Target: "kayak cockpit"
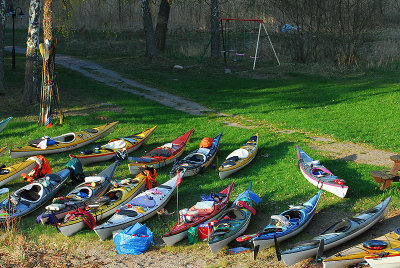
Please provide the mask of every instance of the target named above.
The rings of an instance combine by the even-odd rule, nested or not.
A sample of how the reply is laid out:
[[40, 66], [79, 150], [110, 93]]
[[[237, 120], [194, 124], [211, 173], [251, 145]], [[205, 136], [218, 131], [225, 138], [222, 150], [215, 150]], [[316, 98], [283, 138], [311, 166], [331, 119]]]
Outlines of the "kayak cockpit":
[[172, 154], [171, 149], [165, 148], [159, 148], [151, 151], [143, 157], [164, 157], [166, 158], [171, 156]]
[[344, 219], [336, 223], [324, 231], [321, 235], [329, 234], [334, 233], [342, 233], [347, 231], [351, 228], [352, 224], [352, 223], [350, 219]]
[[39, 183], [31, 183], [25, 187], [15, 192], [15, 197], [17, 198], [31, 202], [36, 202], [40, 200], [43, 194], [44, 188], [43, 190], [43, 185], [42, 185]]
[[75, 133], [74, 133], [70, 132], [72, 133], [68, 133], [55, 137], [50, 138], [58, 143], [70, 143], [74, 141], [75, 141], [76, 137]]

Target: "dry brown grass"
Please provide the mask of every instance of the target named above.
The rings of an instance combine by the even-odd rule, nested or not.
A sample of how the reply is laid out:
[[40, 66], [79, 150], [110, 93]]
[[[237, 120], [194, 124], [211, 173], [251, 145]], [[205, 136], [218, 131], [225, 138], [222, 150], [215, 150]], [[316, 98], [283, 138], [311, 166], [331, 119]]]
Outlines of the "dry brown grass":
[[0, 258], [1, 260], [0, 265], [4, 266], [4, 265], [13, 263], [17, 262], [22, 264], [26, 258], [25, 249], [26, 245], [29, 244], [27, 237], [23, 235], [21, 231], [18, 230], [19, 221], [15, 219], [11, 219], [4, 222], [3, 223], [0, 230], [2, 234], [0, 237]]
[[0, 239], [0, 267], [73, 267], [77, 265], [84, 265], [84, 267], [100, 267], [106, 264], [102, 261], [96, 260], [90, 260], [89, 257], [84, 254], [75, 255], [66, 248], [50, 248], [50, 246], [39, 246], [19, 229], [19, 220], [13, 219], [5, 222], [1, 225], [0, 230], [1, 234]]

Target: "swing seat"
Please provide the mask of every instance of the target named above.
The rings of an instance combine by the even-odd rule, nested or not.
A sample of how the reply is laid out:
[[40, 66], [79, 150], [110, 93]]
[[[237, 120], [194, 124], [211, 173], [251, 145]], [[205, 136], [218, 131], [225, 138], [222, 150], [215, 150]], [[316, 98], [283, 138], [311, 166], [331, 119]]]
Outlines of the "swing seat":
[[240, 53], [236, 53], [236, 56], [245, 56], [244, 52], [243, 54], [241, 53]]

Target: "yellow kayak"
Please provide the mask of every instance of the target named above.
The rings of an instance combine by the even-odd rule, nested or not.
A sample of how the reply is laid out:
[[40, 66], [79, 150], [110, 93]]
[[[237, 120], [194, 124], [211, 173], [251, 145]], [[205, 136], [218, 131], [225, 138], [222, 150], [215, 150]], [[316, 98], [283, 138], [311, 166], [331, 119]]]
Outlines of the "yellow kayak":
[[224, 179], [231, 174], [243, 168], [247, 165], [254, 159], [256, 154], [258, 150], [258, 133], [249, 139], [242, 147], [234, 151], [228, 155], [226, 159], [219, 168], [219, 175], [220, 179]]
[[90, 150], [85, 151], [80, 154], [76, 155], [69, 155], [73, 158], [78, 158], [83, 165], [86, 165], [97, 162], [111, 160], [115, 156], [117, 151], [126, 150], [128, 154], [144, 145], [158, 126], [154, 126], [143, 131], [129, 136], [118, 139], [113, 139], [108, 143], [99, 147], [98, 149]]
[[144, 190], [145, 187], [146, 177], [142, 176], [136, 181], [130, 181], [125, 184], [120, 184], [120, 186], [112, 189], [103, 196], [98, 198], [87, 201], [88, 210], [79, 210], [73, 214], [67, 215], [63, 223], [59, 223], [58, 226], [59, 230], [66, 236], [70, 236], [84, 228], [87, 225], [93, 229], [99, 221], [114, 214], [117, 210], [119, 208], [129, 202], [134, 197]]
[[12, 165], [8, 167], [0, 168], [0, 187], [13, 180], [19, 178], [22, 173], [29, 173], [35, 166], [37, 164], [35, 160], [31, 159], [27, 159], [26, 161], [21, 162], [17, 164]]
[[374, 256], [385, 256], [392, 255], [394, 256], [399, 255], [400, 241], [400, 227], [394, 231], [378, 238], [364, 242], [353, 247], [345, 250], [323, 260], [323, 268], [335, 268], [344, 267], [361, 262], [363, 262], [368, 259], [374, 259]]
[[30, 141], [29, 145], [12, 149], [10, 151], [10, 157], [14, 158], [30, 156], [42, 154], [50, 154], [63, 152], [76, 149], [86, 145], [106, 136], [113, 130], [115, 126], [118, 122], [108, 123], [108, 124], [93, 128], [84, 130], [77, 132], [73, 132], [67, 133], [56, 137], [48, 138], [50, 137], [45, 138], [45, 137], [38, 139]]

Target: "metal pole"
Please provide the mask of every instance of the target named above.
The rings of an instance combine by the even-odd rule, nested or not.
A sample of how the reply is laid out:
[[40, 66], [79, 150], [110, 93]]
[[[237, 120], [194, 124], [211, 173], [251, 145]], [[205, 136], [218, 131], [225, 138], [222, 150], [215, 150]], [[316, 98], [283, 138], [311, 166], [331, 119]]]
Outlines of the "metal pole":
[[256, 48], [254, 59], [253, 68], [254, 71], [256, 63], [257, 58], [259, 43], [261, 29], [261, 25], [262, 23], [260, 22], [258, 34]]
[[275, 56], [278, 63], [279, 66], [280, 64], [280, 62], [275, 50], [271, 40], [264, 24], [264, 23], [262, 24], [266, 33], [271, 46]]
[[15, 61], [15, 29], [14, 22], [15, 18], [16, 14], [15, 16], [16, 11], [14, 9], [13, 11], [12, 15], [13, 27], [13, 40], [12, 57], [12, 70], [14, 71], [16, 70]]

